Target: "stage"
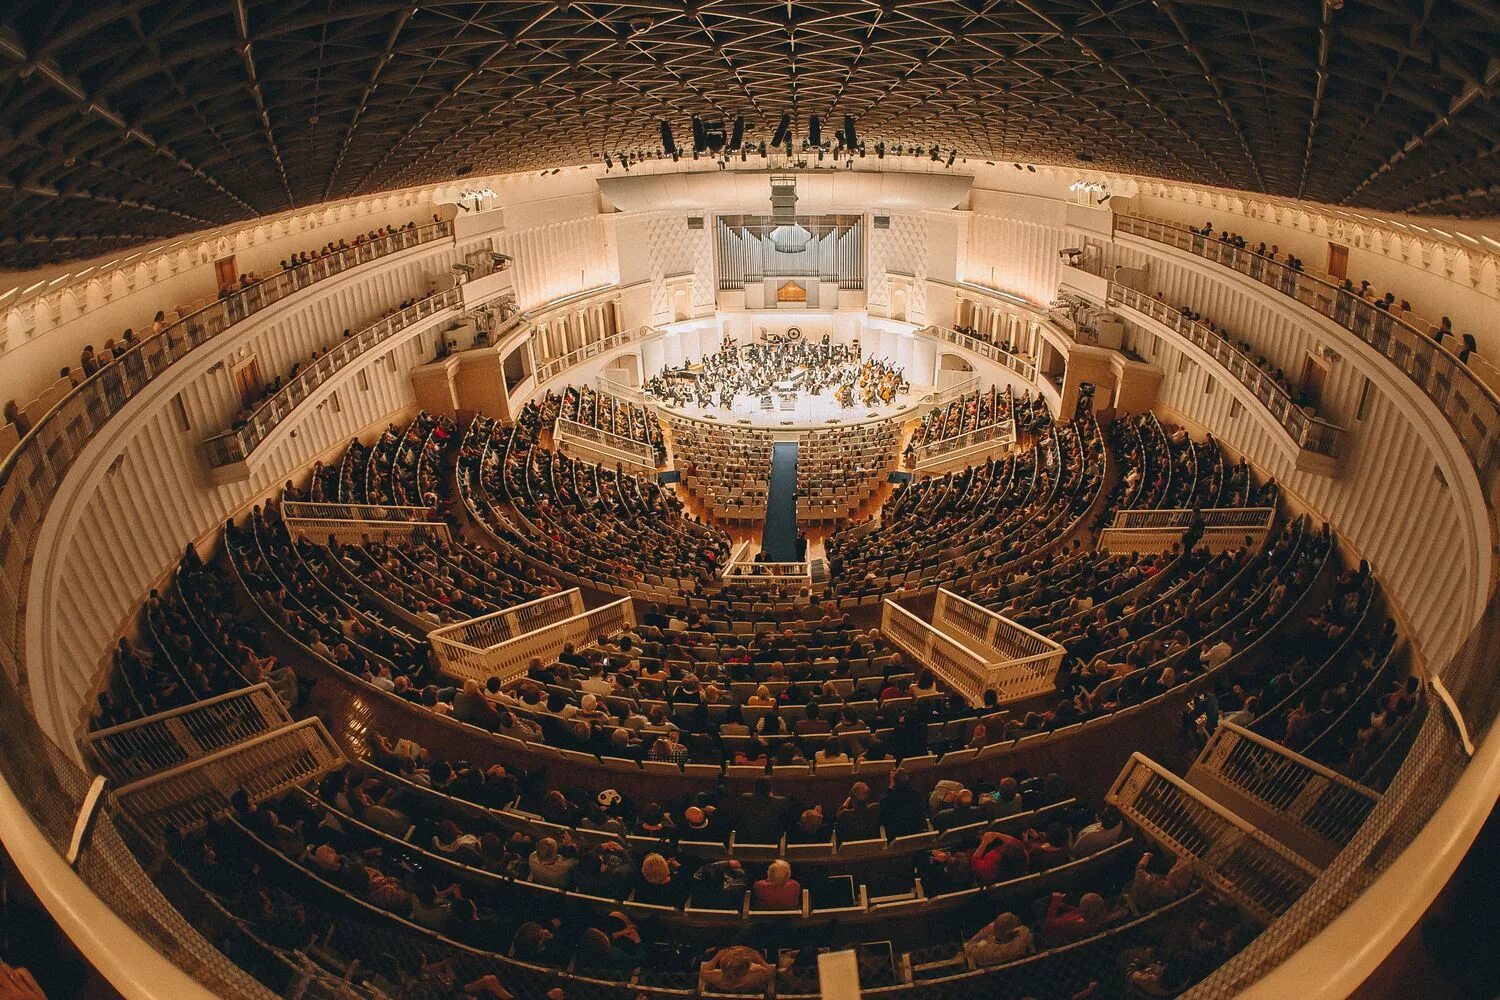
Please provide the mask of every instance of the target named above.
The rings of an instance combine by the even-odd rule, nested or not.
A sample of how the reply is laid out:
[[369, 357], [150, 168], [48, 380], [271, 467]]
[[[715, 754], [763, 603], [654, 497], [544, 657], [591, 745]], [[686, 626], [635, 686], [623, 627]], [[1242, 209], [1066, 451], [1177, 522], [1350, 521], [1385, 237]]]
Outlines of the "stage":
[[[896, 395], [889, 405], [844, 407], [836, 399], [831, 387], [816, 395], [795, 391], [786, 395], [772, 392], [772, 409], [763, 409], [760, 397], [739, 395], [730, 408], [690, 405], [671, 405], [658, 400], [657, 404], [664, 413], [675, 414], [720, 424], [734, 424], [783, 429], [790, 427], [807, 428], [855, 424], [901, 416], [910, 417], [921, 399], [932, 391], [932, 386], [913, 386], [908, 393]], [[790, 408], [782, 408], [785, 401], [790, 401]]]

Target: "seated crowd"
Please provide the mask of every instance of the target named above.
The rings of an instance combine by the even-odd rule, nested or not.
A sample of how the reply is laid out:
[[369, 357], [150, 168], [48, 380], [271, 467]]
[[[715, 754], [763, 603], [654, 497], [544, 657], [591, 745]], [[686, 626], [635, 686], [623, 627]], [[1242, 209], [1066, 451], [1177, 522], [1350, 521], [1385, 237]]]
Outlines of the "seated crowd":
[[674, 459], [683, 486], [702, 506], [711, 517], [726, 522], [764, 520], [770, 478], [773, 438], [768, 431], [747, 427], [713, 425], [668, 413], [667, 421], [672, 434]]
[[[306, 786], [259, 799], [241, 790], [228, 813], [203, 829], [164, 828], [164, 847], [181, 874], [174, 892], [200, 895], [246, 950], [285, 962], [304, 951], [329, 975], [398, 997], [539, 996], [587, 981], [591, 990], [815, 994], [819, 952], [854, 947], [864, 987], [950, 980], [962, 991], [1045, 997], [1175, 995], [1234, 954], [1260, 928], [1197, 884], [1191, 863], [1148, 849], [1117, 808], [999, 759], [1063, 732], [1164, 700], [1190, 686], [1181, 735], [1192, 742], [1227, 718], [1358, 776], [1371, 772], [1422, 712], [1419, 688], [1406, 682], [1370, 567], [1333, 571], [1333, 535], [1302, 516], [1278, 522], [1266, 538], [1216, 552], [1201, 544], [1201, 521], [1161, 552], [1113, 553], [1086, 545], [1088, 527], [1123, 509], [1276, 505], [1277, 488], [1148, 413], [1114, 422], [1028, 423], [1034, 442], [1006, 458], [899, 487], [876, 522], [835, 534], [831, 588], [789, 610], [717, 584], [728, 539], [684, 516], [674, 496], [651, 480], [568, 458], [538, 443], [547, 412], [533, 405], [511, 427], [480, 417], [465, 426], [422, 412], [285, 489], [284, 499], [419, 507], [426, 521], [378, 536], [305, 536], [270, 502], [225, 527], [222, 559], [204, 561], [189, 547], [172, 585], [146, 602], [140, 639], [123, 641], [93, 724], [105, 727], [267, 679], [289, 706], [302, 704], [303, 682], [352, 684], [380, 710], [350, 741], [356, 758]], [[1007, 707], [993, 690], [973, 706], [886, 638], [855, 597], [944, 584], [1063, 644], [1067, 651], [1054, 693]], [[456, 680], [440, 672], [422, 637], [434, 628], [559, 591], [559, 577], [592, 587], [632, 584], [637, 624], [531, 661], [522, 677]], [[399, 727], [415, 719], [442, 745]]]
[[[1456, 334], [1451, 319], [1445, 315], [1436, 323], [1430, 323], [1415, 315], [1409, 301], [1389, 291], [1382, 294], [1366, 279], [1356, 284], [1352, 278], [1317, 275], [1325, 282], [1338, 286], [1332, 313], [1336, 321], [1363, 334], [1369, 328], [1370, 312], [1355, 308], [1356, 303], [1363, 303], [1372, 309], [1403, 321], [1429, 334], [1439, 346], [1449, 337], [1457, 338], [1459, 342], [1450, 348], [1455, 350], [1459, 361], [1466, 364], [1470, 355], [1478, 348], [1473, 333]], [[1265, 262], [1277, 262], [1281, 252], [1278, 245], [1267, 246], [1263, 241], [1252, 249], [1244, 237], [1226, 230], [1215, 231], [1211, 220], [1192, 232], [1207, 239], [1215, 239], [1220, 244], [1250, 253], [1251, 275], [1262, 281], [1279, 284], [1285, 294], [1296, 295], [1296, 273], [1305, 271], [1304, 262], [1288, 252], [1284, 261], [1285, 270], [1264, 268]]]
[[560, 395], [548, 390], [541, 402], [540, 424], [551, 426], [559, 417], [576, 422], [651, 448], [658, 466], [666, 461], [666, 450], [661, 428], [655, 412], [637, 403], [630, 402], [586, 386], [579, 387], [565, 386]]
[[909, 465], [919, 452], [927, 453], [935, 450], [944, 444], [992, 427], [1000, 427], [1008, 423], [1012, 415], [1012, 400], [1009, 388], [1002, 392], [994, 385], [983, 391], [976, 389], [926, 414], [919, 422], [905, 450], [905, 456]]

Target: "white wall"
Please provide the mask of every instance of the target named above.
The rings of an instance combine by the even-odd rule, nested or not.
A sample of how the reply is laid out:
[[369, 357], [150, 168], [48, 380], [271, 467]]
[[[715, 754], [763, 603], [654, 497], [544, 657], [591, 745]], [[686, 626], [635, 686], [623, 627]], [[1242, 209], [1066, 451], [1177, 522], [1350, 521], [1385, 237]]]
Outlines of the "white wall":
[[507, 209], [505, 230], [496, 236], [496, 249], [513, 257], [517, 303], [522, 311], [534, 309], [550, 301], [589, 288], [616, 283], [618, 275], [612, 238], [597, 212], [597, 200], [581, 195], [546, 201], [520, 209]]
[[[702, 208], [680, 213], [628, 213], [609, 217], [614, 227], [618, 258], [618, 280], [622, 287], [644, 282], [649, 290], [649, 322], [659, 324], [673, 320], [672, 302], [666, 278], [689, 274], [691, 287], [691, 313], [696, 315], [713, 310], [715, 301], [714, 260], [712, 241], [713, 216]], [[701, 229], [688, 229], [689, 214], [703, 220]]]
[[929, 219], [925, 214], [891, 214], [889, 230], [880, 230], [871, 225], [868, 231], [866, 282], [867, 301], [870, 312], [877, 315], [889, 315], [892, 307], [889, 276], [891, 272], [913, 276], [906, 320], [919, 323], [926, 313], [926, 280], [928, 272], [929, 235]]
[[1058, 251], [1072, 244], [1065, 228], [1065, 203], [1039, 196], [975, 188], [971, 196], [972, 215], [968, 225], [968, 242], [959, 279], [1018, 295], [1035, 304], [1045, 305], [1055, 299], [1059, 277]]

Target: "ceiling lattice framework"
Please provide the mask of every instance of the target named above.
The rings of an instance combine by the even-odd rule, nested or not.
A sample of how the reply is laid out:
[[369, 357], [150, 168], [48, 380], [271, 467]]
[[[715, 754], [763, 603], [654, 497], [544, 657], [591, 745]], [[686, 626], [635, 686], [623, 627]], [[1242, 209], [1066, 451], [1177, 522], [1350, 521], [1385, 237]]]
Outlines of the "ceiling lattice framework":
[[479, 175], [584, 162], [624, 150], [656, 150], [658, 119], [673, 119], [681, 142], [691, 115], [745, 117], [750, 140], [766, 140], [782, 112], [823, 115], [830, 137], [844, 114], [855, 115], [862, 140], [939, 146], [988, 161], [1074, 162], [1085, 151], [1097, 168], [1370, 208], [1440, 215], [1495, 215], [1500, 208], [1500, 7], [1495, 0], [1347, 0], [1343, 3], [1210, 0], [676, 0], [653, 3], [391, 2], [384, 0], [11, 0], [0, 12], [0, 267], [22, 267], [103, 253], [196, 229], [398, 186], [454, 179], [462, 166]]

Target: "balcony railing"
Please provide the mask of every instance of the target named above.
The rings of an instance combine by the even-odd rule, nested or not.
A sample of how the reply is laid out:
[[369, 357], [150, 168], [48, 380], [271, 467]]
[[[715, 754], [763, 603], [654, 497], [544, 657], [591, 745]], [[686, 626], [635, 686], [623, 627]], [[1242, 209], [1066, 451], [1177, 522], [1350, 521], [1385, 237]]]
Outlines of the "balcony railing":
[[930, 336], [962, 348], [1005, 366], [1031, 384], [1036, 383], [1036, 368], [1034, 362], [1021, 356], [1009, 352], [992, 343], [975, 338], [946, 327], [929, 326], [920, 331], [924, 335]]
[[648, 326], [642, 326], [631, 329], [622, 330], [576, 349], [565, 355], [543, 362], [537, 366], [537, 381], [539, 385], [547, 382], [571, 368], [585, 361], [617, 348], [644, 338], [656, 332], [655, 328]]
[[261, 402], [242, 426], [206, 439], [204, 445], [211, 467], [219, 467], [246, 460], [274, 429], [320, 386], [366, 352], [419, 322], [445, 309], [461, 305], [461, 290], [455, 287], [423, 299], [401, 311], [386, 317], [336, 345], [304, 368], [278, 391]]
[[[545, 661], [555, 658], [568, 642], [580, 647], [617, 633], [636, 623], [632, 600], [627, 597], [590, 610], [581, 610], [567, 617], [556, 617], [562, 603], [541, 605], [547, 613], [519, 623], [527, 629], [502, 640], [500, 631], [482, 626], [483, 619], [468, 621], [443, 630], [433, 645], [441, 672], [462, 681], [472, 679], [482, 682], [497, 676], [502, 683], [508, 683], [525, 674], [531, 660], [539, 657]], [[488, 618], [507, 615], [515, 610], [492, 613]], [[582, 602], [571, 596], [569, 610]], [[470, 643], [488, 642], [482, 647]]]
[[1227, 266], [1306, 305], [1350, 331], [1405, 373], [1433, 402], [1456, 431], [1487, 492], [1500, 469], [1500, 398], [1447, 349], [1432, 339], [1430, 324], [1413, 323], [1376, 307], [1330, 281], [1167, 222], [1128, 216], [1115, 216], [1116, 231], [1164, 243]]
[[1136, 290], [1111, 282], [1110, 300], [1130, 307], [1149, 316], [1181, 335], [1209, 355], [1248, 389], [1271, 414], [1300, 448], [1331, 457], [1339, 456], [1347, 434], [1343, 428], [1309, 413], [1297, 404], [1273, 376], [1221, 335], [1200, 322], [1190, 320], [1168, 304]]

